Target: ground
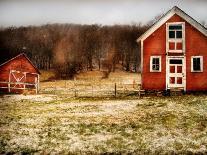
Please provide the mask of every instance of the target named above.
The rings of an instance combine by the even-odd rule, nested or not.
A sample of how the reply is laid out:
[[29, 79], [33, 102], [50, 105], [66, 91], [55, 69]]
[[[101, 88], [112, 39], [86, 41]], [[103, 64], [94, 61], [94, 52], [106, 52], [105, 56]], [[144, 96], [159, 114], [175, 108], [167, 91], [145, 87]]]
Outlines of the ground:
[[56, 153], [78, 153], [82, 154], [113, 153], [133, 153], [137, 154], [150, 153], [187, 153], [191, 152], [196, 153], [203, 153], [207, 151], [207, 96], [203, 95], [196, 96], [190, 95], [171, 97], [145, 97], [141, 99], [131, 98], [122, 99], [100, 98], [68, 98], [62, 95], [29, 95], [14, 95], [4, 96], [0, 98], [0, 152], [21, 152]]
[[120, 97], [73, 97], [63, 93], [45, 94], [44, 91], [37, 95], [4, 95], [0, 96], [0, 153], [26, 153], [81, 154], [94, 154], [113, 153], [120, 154], [124, 153], [145, 154], [162, 154], [179, 153], [183, 154], [200, 153], [207, 153], [207, 95], [189, 95], [165, 97], [147, 96], [140, 99], [137, 95], [133, 95]]

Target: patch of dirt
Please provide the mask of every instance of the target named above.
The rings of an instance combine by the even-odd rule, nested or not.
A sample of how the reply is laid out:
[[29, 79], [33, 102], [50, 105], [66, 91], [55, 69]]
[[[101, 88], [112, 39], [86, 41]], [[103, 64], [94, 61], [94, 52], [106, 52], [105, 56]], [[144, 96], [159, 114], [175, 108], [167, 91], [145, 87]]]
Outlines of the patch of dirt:
[[4, 95], [3, 98], [0, 99], [0, 103], [4, 101], [13, 102], [13, 101], [28, 100], [38, 102], [46, 102], [53, 101], [55, 98], [54, 99], [55, 95], [25, 95], [19, 94], [21, 95]]

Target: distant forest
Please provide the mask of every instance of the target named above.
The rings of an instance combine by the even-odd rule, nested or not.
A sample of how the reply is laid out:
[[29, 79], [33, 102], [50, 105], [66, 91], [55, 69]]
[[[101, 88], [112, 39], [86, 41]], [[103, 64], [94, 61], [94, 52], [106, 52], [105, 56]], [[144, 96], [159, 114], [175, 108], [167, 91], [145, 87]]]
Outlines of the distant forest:
[[104, 70], [108, 72], [115, 71], [117, 66], [121, 67], [124, 70], [134, 72], [140, 72], [140, 45], [136, 43], [136, 39], [148, 29], [149, 25], [142, 26], [141, 24], [135, 25], [117, 25], [111, 26], [89, 25], [67, 24], [49, 24], [41, 26], [15, 27], [0, 29], [0, 63], [4, 62], [10, 58], [15, 56], [20, 53], [24, 52], [39, 69], [46, 70], [53, 69], [60, 78], [72, 77], [77, 72], [89, 70]]

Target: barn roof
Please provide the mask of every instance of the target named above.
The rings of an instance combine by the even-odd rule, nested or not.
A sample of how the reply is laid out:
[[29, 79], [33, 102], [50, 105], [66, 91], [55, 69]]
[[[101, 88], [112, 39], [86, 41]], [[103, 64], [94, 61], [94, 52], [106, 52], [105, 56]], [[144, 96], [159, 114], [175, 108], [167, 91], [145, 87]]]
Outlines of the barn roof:
[[22, 53], [16, 56], [1, 64], [0, 63], [0, 67], [4, 65], [17, 58], [21, 56], [23, 56], [27, 59], [37, 72], [39, 74], [41, 74], [37, 67], [36, 67], [26, 55], [27, 54]]
[[202, 33], [206, 36], [207, 36], [207, 29], [202, 25], [194, 19], [179, 8], [180, 7], [175, 6], [164, 15], [155, 23], [142, 35], [137, 39], [137, 43], [138, 42], [142, 40], [144, 40], [149, 36], [162, 25], [169, 19], [174, 15], [176, 14], [181, 17], [193, 26]]

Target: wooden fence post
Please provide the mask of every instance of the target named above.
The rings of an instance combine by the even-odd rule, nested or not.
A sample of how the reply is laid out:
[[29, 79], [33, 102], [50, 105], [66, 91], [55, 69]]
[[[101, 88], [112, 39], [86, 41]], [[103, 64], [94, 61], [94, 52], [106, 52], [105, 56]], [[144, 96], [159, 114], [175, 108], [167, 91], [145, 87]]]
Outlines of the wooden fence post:
[[114, 90], [115, 96], [116, 98], [117, 92], [117, 87], [116, 82], [114, 86], [116, 87], [114, 87], [115, 89]]
[[55, 95], [57, 90], [57, 84], [55, 79]]
[[[40, 89], [40, 77], [38, 73], [37, 75], [37, 90], [39, 93]], [[25, 77], [26, 79], [26, 74]]]
[[74, 82], [74, 93], [75, 97], [77, 97], [76, 84]]
[[25, 91], [26, 86], [25, 82], [26, 84], [26, 72], [24, 72], [24, 75], [25, 81], [23, 85]]
[[92, 98], [93, 96], [93, 85], [91, 85], [92, 89]]
[[133, 82], [133, 88], [135, 88], [136, 83], [134, 79]]
[[[35, 89], [36, 87], [35, 91], [36, 89], [36, 95], [38, 92], [38, 81], [36, 76], [35, 79]], [[25, 86], [25, 85], [24, 84], [24, 86]]]
[[11, 80], [11, 71], [10, 69], [9, 78], [8, 89], [9, 93], [11, 90], [10, 88], [11, 84], [10, 86]]
[[141, 89], [139, 84], [138, 86], [138, 93], [140, 99], [141, 97]]

